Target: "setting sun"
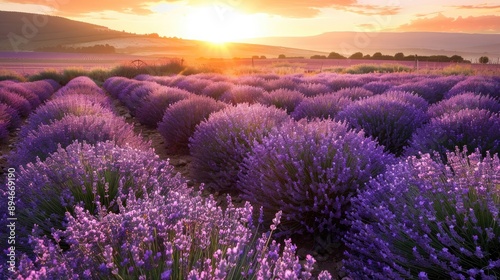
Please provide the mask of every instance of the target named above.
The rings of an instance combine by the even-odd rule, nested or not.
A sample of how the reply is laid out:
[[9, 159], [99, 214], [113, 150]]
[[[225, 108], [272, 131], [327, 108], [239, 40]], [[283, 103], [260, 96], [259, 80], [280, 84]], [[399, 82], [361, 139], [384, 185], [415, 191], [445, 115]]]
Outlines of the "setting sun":
[[185, 26], [186, 30], [186, 37], [192, 39], [207, 41], [215, 43], [224, 43], [252, 37], [258, 35], [258, 24], [251, 16], [240, 13], [231, 8], [214, 6], [208, 6], [206, 7], [199, 7], [187, 15]]

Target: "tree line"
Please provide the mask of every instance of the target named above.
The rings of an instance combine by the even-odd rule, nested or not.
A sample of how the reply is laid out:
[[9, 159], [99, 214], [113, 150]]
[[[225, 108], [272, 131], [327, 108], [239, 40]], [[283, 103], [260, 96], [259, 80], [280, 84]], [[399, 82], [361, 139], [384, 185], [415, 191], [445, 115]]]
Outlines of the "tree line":
[[44, 52], [52, 52], [75, 53], [115, 53], [116, 51], [115, 47], [108, 44], [103, 45], [101, 44], [97, 44], [97, 45], [85, 47], [70, 47], [61, 45], [44, 47], [39, 48], [35, 51]]
[[387, 55], [377, 52], [372, 55], [368, 54], [364, 54], [361, 52], [357, 52], [347, 57], [335, 52], [331, 52], [328, 56], [324, 55], [314, 55], [309, 58], [314, 59], [352, 59], [375, 60], [388, 60], [409, 61], [413, 61], [418, 60], [418, 61], [441, 62], [472, 63], [468, 60], [466, 60], [462, 57], [458, 55], [449, 56], [443, 55], [432, 55], [428, 56], [416, 55], [405, 55], [401, 52], [399, 52], [394, 55]]

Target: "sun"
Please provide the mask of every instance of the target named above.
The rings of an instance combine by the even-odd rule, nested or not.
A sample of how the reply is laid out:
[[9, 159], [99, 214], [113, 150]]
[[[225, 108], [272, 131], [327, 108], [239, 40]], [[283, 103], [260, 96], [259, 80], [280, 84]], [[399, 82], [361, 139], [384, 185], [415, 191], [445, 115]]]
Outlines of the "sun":
[[206, 41], [214, 43], [222, 43], [235, 41], [246, 38], [255, 37], [258, 31], [258, 24], [256, 20], [250, 16], [240, 13], [234, 9], [228, 7], [210, 6], [205, 7], [198, 7], [192, 12], [187, 15], [184, 25], [186, 32], [186, 38]]

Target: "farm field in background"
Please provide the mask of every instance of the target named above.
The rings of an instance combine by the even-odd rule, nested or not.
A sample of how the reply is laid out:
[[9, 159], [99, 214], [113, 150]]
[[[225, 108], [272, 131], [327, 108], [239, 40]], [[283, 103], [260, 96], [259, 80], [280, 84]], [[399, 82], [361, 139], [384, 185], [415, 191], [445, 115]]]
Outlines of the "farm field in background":
[[[17, 216], [15, 265], [10, 267], [9, 259], [1, 259], [2, 277], [67, 279], [77, 275], [82, 279], [309, 279], [457, 279], [465, 278], [498, 279], [500, 275], [500, 65], [487, 65], [420, 62], [416, 71], [414, 62], [292, 59], [163, 59], [122, 55], [101, 56], [68, 54], [0, 53], [0, 68], [20, 73], [22, 80], [0, 80], [0, 135], [2, 175], [1, 205], [14, 205], [15, 212], [2, 212], [0, 226], [7, 227], [13, 215]], [[110, 69], [124, 64], [140, 70], [175, 61], [182, 74], [101, 75], [103, 81], [80, 75], [62, 83], [37, 75], [40, 69], [64, 70], [76, 65], [84, 71], [96, 68]], [[372, 70], [386, 73], [348, 74]], [[128, 64], [137, 59], [146, 65]], [[2, 231], [2, 238], [7, 241], [9, 233]]]

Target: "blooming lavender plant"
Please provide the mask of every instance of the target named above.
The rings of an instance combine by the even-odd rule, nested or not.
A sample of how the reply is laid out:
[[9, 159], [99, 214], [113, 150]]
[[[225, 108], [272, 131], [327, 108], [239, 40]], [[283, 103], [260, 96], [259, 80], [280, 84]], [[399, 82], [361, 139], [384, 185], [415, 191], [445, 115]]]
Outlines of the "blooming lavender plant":
[[29, 233], [35, 223], [46, 234], [50, 234], [52, 228], [62, 229], [66, 210], [73, 213], [73, 208], [77, 205], [81, 206], [91, 214], [96, 215], [101, 211], [118, 213], [119, 209], [118, 199], [125, 204], [129, 197], [137, 198], [146, 196], [154, 191], [159, 195], [164, 195], [173, 190], [184, 188], [183, 179], [174, 173], [173, 167], [166, 162], [159, 159], [152, 149], [142, 151], [129, 147], [117, 147], [114, 142], [99, 142], [94, 145], [83, 143], [75, 142], [63, 149], [60, 145], [58, 150], [52, 154], [44, 161], [37, 161], [20, 168], [16, 184], [18, 190], [20, 223]]
[[234, 84], [229, 82], [215, 82], [205, 87], [201, 93], [201, 95], [211, 97], [215, 99], [219, 99], [224, 93], [230, 90], [234, 87]]
[[429, 117], [438, 117], [442, 116], [447, 113], [455, 113], [461, 110], [466, 109], [484, 109], [496, 113], [500, 112], [500, 102], [496, 100], [489, 96], [478, 95], [474, 93], [469, 92], [454, 96], [448, 99], [444, 100], [429, 107], [428, 111]]
[[56, 82], [57, 81], [51, 80], [38, 80], [40, 81], [36, 81], [28, 83], [23, 83], [23, 86], [28, 87], [31, 91], [35, 93], [42, 102], [50, 98], [54, 92], [61, 88], [61, 85]]
[[30, 131], [36, 131], [40, 125], [47, 125], [62, 119], [66, 116], [70, 115], [77, 116], [88, 116], [92, 115], [98, 117], [102, 117], [103, 119], [107, 119], [115, 117], [113, 112], [99, 104], [94, 103], [93, 101], [85, 96], [79, 95], [69, 95], [54, 99], [41, 106], [30, 115], [25, 125], [21, 128], [20, 135], [21, 139], [28, 136]]
[[[248, 203], [242, 208], [237, 208], [230, 204], [225, 211], [216, 206], [216, 201], [211, 197], [203, 198], [197, 193], [192, 194], [173, 191], [164, 196], [152, 195], [145, 199], [131, 200], [126, 205], [122, 206], [119, 214], [105, 214], [95, 217], [78, 206], [75, 210], [76, 217], [68, 215], [68, 226], [66, 232], [57, 232], [53, 235], [55, 240], [64, 237], [70, 245], [70, 250], [63, 252], [57, 245], [45, 238], [34, 237], [32, 242], [38, 257], [35, 262], [27, 258], [23, 259], [18, 275], [25, 277], [29, 275], [47, 275], [47, 277], [79, 275], [83, 278], [94, 279], [120, 278], [125, 279], [306, 279], [312, 279], [312, 271], [315, 260], [311, 256], [307, 256], [307, 261], [301, 266], [295, 253], [296, 247], [287, 239], [282, 253], [278, 243], [271, 238], [272, 231], [258, 236], [258, 229], [252, 219], [252, 208]], [[325, 280], [332, 277], [326, 272], [321, 272]]]
[[352, 208], [348, 215], [350, 230], [343, 239], [348, 248], [344, 265], [350, 277], [357, 279], [498, 279], [500, 268], [500, 188], [500, 162], [498, 156], [482, 156], [478, 150], [468, 156], [466, 151], [457, 151], [447, 154], [448, 165], [434, 161], [429, 154], [421, 155], [420, 159], [412, 157], [397, 165], [388, 168], [385, 174], [371, 181], [352, 202]]
[[28, 101], [23, 97], [17, 94], [10, 92], [8, 89], [4, 88], [0, 88], [0, 102], [5, 104], [16, 110], [19, 114], [20, 116], [24, 117], [28, 116], [32, 109], [32, 107]]
[[274, 79], [268, 80], [266, 84], [264, 85], [264, 89], [268, 91], [271, 91], [279, 89], [297, 90], [298, 85], [296, 80], [290, 77], [279, 77], [278, 79]]
[[345, 97], [350, 99], [353, 100], [357, 100], [372, 96], [373, 92], [370, 91], [361, 87], [355, 87], [353, 88], [345, 88], [335, 92], [335, 93], [341, 97]]
[[500, 83], [491, 78], [480, 76], [473, 76], [459, 82], [445, 94], [445, 98], [448, 99], [456, 95], [467, 92], [472, 92], [484, 95], [489, 95], [499, 100], [500, 96]]
[[375, 81], [373, 81], [361, 86], [364, 88], [372, 92], [376, 95], [379, 94], [381, 94], [387, 91], [393, 87], [393, 85], [389, 82]]
[[306, 96], [311, 97], [316, 96], [321, 94], [325, 94], [331, 92], [331, 88], [325, 84], [319, 83], [299, 83], [296, 88], [296, 90], [302, 93]]
[[397, 156], [401, 155], [410, 138], [415, 130], [423, 125], [429, 119], [425, 111], [408, 102], [404, 102], [404, 98], [395, 98], [390, 92], [382, 95], [377, 95], [366, 99], [360, 100], [348, 106], [337, 115], [337, 119], [347, 121], [352, 127], [364, 131], [367, 135], [372, 137], [385, 147], [386, 151], [389, 151]]
[[179, 88], [198, 95], [201, 94], [206, 87], [212, 84], [212, 82], [208, 80], [196, 78], [197, 77], [191, 77], [191, 76], [187, 78], [178, 83], [174, 85]]
[[234, 190], [239, 170], [239, 165], [254, 144], [260, 142], [272, 128], [278, 126], [282, 123], [291, 120], [285, 111], [273, 107], [269, 107], [259, 104], [250, 105], [248, 104], [239, 104], [238, 106], [230, 107], [218, 112], [211, 114], [208, 119], [198, 125], [195, 132], [190, 140], [189, 149], [193, 158], [191, 166], [191, 172], [193, 177], [200, 182], [206, 183], [210, 187], [218, 191], [229, 191]]
[[167, 108], [172, 105], [179, 101], [187, 99], [194, 95], [185, 90], [163, 86], [147, 95], [144, 100], [140, 102], [135, 111], [135, 115], [139, 122], [146, 125], [150, 127], [156, 128], [158, 124], [162, 119]]
[[20, 117], [17, 111], [11, 107], [3, 103], [0, 103], [0, 121], [4, 123], [6, 128], [6, 129], [11, 130], [16, 128], [20, 125], [21, 121]]
[[3, 89], [15, 94], [16, 94], [26, 99], [30, 104], [32, 108], [35, 108], [41, 104], [40, 98], [32, 91], [27, 88], [21, 85], [24, 83], [12, 83], [12, 84], [0, 86], [0, 89]]
[[438, 118], [434, 118], [427, 124], [416, 130], [409, 143], [409, 147], [405, 150], [406, 155], [416, 155], [420, 153], [429, 153], [438, 152], [442, 160], [446, 162], [446, 152], [454, 150], [457, 146], [461, 149], [465, 147], [470, 151], [478, 149], [484, 156], [488, 150], [492, 154], [500, 153], [500, 116], [487, 110], [475, 109], [465, 109], [456, 113], [446, 114]]
[[223, 94], [220, 98], [220, 100], [234, 105], [242, 103], [248, 103], [250, 104], [257, 103], [262, 96], [264, 95], [265, 91], [261, 88], [250, 86], [239, 85], [241, 86], [235, 86], [230, 89]]
[[304, 99], [295, 109], [291, 116], [296, 120], [306, 118], [310, 120], [315, 118], [326, 119], [330, 118], [331, 119], [335, 118], [335, 116], [347, 106], [353, 102], [352, 100], [348, 98], [342, 97], [335, 93], [331, 93], [329, 94], [321, 95]]
[[160, 123], [158, 125], [158, 131], [164, 139], [166, 147], [180, 153], [189, 153], [189, 139], [193, 134], [197, 125], [208, 118], [210, 114], [221, 110], [227, 107], [228, 105], [222, 102], [217, 101], [209, 97], [203, 96], [192, 96], [192, 97], [178, 102], [167, 108]]
[[128, 146], [143, 150], [149, 148], [149, 143], [145, 142], [140, 136], [135, 135], [132, 125], [128, 124], [121, 118], [115, 117], [104, 119], [100, 116], [76, 116], [68, 115], [62, 119], [54, 122], [48, 125], [40, 125], [36, 131], [30, 131], [26, 137], [18, 142], [10, 155], [9, 160], [11, 166], [18, 166], [33, 162], [38, 158], [42, 161], [57, 150], [58, 145], [65, 147], [69, 145], [75, 140], [88, 142], [89, 144], [93, 144], [103, 141], [113, 141], [120, 146]]
[[278, 89], [268, 93], [264, 93], [262, 97], [259, 99], [259, 103], [266, 105], [272, 105], [278, 108], [285, 110], [289, 113], [293, 112], [296, 107], [301, 103], [305, 96], [299, 91], [295, 91], [283, 89]]
[[288, 122], [273, 130], [263, 139], [261, 144], [256, 144], [249, 155], [242, 162], [237, 186], [244, 199], [263, 206], [267, 214], [282, 210], [283, 215], [282, 228], [290, 233], [312, 233], [318, 235], [336, 230], [348, 207], [350, 200], [372, 177], [384, 172], [386, 164], [394, 163], [394, 158], [388, 154], [372, 140], [365, 138], [362, 132], [357, 133], [349, 130], [346, 125], [332, 120], [314, 121]]
[[75, 78], [70, 81], [63, 87], [58, 90], [53, 96], [63, 96], [69, 94], [91, 94], [89, 95], [95, 94], [100, 95], [104, 94], [103, 90], [95, 84], [95, 82], [89, 78], [85, 76], [81, 76]]
[[159, 91], [163, 87], [156, 83], [147, 81], [145, 82], [135, 82], [131, 84], [118, 94], [118, 99], [124, 103], [126, 107], [130, 110], [133, 115], [138, 107], [142, 102], [146, 101], [148, 96], [154, 93]]
[[117, 98], [120, 93], [132, 80], [123, 77], [115, 76], [116, 77], [111, 77], [106, 80], [103, 84], [103, 88], [114, 97]]

